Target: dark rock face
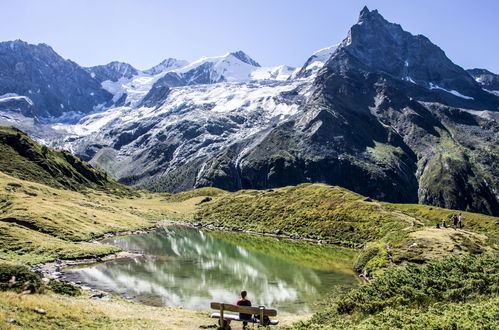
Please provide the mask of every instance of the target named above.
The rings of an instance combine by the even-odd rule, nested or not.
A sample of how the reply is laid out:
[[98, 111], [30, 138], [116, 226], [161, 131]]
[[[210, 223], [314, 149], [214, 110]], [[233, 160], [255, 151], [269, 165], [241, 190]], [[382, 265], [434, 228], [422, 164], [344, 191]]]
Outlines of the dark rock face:
[[121, 62], [114, 61], [107, 64], [86, 68], [87, 72], [89, 72], [92, 77], [98, 81], [101, 82], [108, 80], [115, 82], [122, 78], [131, 78], [139, 73], [138, 70], [129, 64]]
[[0, 100], [0, 111], [5, 112], [10, 112], [19, 113], [26, 117], [35, 117], [34, 104], [29, 98], [25, 97], [7, 97]]
[[499, 75], [493, 73], [485, 69], [480, 69], [476, 68], [474, 69], [470, 69], [466, 71], [485, 89], [489, 91], [497, 91], [498, 95], [499, 93]]
[[146, 187], [174, 188], [180, 184], [176, 178], [197, 176], [196, 180], [183, 180], [181, 186], [214, 186], [230, 190], [250, 188], [262, 189], [308, 182], [322, 182], [341, 186], [377, 199], [391, 202], [422, 203], [457, 209], [472, 210], [495, 215], [499, 215], [499, 205], [495, 191], [499, 191], [499, 174], [497, 165], [499, 124], [495, 121], [474, 115], [459, 108], [498, 110], [499, 98], [485, 91], [466, 71], [452, 63], [440, 49], [423, 36], [414, 36], [402, 30], [399, 25], [389, 23], [376, 11], [370, 11], [365, 8], [361, 13], [359, 20], [316, 78], [311, 98], [295, 119], [272, 129], [259, 143], [247, 150], [250, 142], [238, 142], [204, 159], [178, 166], [174, 170], [154, 179], [154, 185], [145, 182]]
[[94, 111], [94, 106], [109, 102], [113, 96], [102, 88], [97, 80], [93, 79], [87, 71], [70, 60], [65, 60], [45, 44], [32, 45], [18, 40], [0, 43], [0, 95], [11, 93], [29, 97], [34, 105], [33, 113], [40, 118], [59, 117], [68, 112], [87, 113]]

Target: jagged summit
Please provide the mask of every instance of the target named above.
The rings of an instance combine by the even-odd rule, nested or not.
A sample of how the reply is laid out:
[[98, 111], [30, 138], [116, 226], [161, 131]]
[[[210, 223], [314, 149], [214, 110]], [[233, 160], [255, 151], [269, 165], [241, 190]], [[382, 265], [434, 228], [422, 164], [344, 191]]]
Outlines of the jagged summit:
[[240, 50], [235, 52], [229, 53], [232, 55], [243, 62], [251, 65], [256, 67], [260, 67], [260, 65], [259, 63], [255, 61], [245, 53], [242, 51]]
[[[405, 81], [432, 91], [435, 97], [447, 98], [446, 103], [464, 106], [467, 102], [469, 107], [496, 110], [496, 100], [488, 93], [482, 90], [481, 86], [462, 68], [452, 62], [440, 48], [423, 35], [414, 35], [402, 29], [400, 25], [388, 21], [376, 10], [369, 11], [366, 6], [360, 13], [358, 22], [353, 25], [335, 53], [327, 64], [331, 72], [344, 72], [354, 70], [360, 70], [366, 72], [382, 72], [394, 78]], [[421, 92], [415, 94], [425, 94], [424, 100], [431, 95]], [[477, 98], [481, 102], [474, 102]]]
[[139, 71], [131, 65], [127, 63], [117, 61], [113, 61], [107, 64], [95, 66], [87, 68], [86, 69], [90, 74], [94, 78], [101, 82], [108, 80], [117, 81], [121, 78], [130, 78], [138, 74]]
[[173, 58], [167, 58], [157, 65], [151, 68], [144, 71], [145, 73], [153, 75], [159, 74], [159, 73], [173, 70], [181, 68], [189, 64], [189, 62], [185, 60], [181, 60]]

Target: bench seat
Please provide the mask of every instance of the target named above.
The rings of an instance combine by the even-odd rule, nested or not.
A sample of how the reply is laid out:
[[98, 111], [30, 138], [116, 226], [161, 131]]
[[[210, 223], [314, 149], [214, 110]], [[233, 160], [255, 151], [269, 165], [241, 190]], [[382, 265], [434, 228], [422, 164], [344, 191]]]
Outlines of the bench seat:
[[[246, 319], [240, 319], [238, 315], [224, 314], [224, 320], [229, 321], [245, 321], [251, 323], [260, 323], [260, 320], [256, 318]], [[211, 316], [211, 318], [215, 318], [219, 319], [220, 317], [220, 313], [212, 313]], [[280, 322], [277, 320], [270, 320], [269, 325], [276, 325]]]

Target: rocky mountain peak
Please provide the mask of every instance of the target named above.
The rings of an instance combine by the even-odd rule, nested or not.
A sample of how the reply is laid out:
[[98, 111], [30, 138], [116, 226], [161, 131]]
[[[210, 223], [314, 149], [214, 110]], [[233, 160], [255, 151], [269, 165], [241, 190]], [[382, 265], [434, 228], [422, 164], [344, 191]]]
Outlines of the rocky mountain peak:
[[173, 58], [167, 58], [157, 65], [149, 69], [144, 71], [145, 73], [149, 74], [154, 75], [158, 74], [162, 72], [178, 69], [185, 66], [189, 64], [189, 62], [185, 60], [181, 60]]
[[259, 63], [255, 61], [245, 53], [242, 51], [241, 50], [234, 52], [230, 53], [230, 54], [238, 59], [243, 62], [256, 67], [261, 67]]
[[128, 79], [138, 74], [138, 70], [131, 65], [123, 62], [114, 61], [105, 65], [101, 65], [88, 68], [85, 69], [91, 74], [92, 78], [96, 79], [100, 82], [108, 80], [117, 81], [121, 78], [126, 78]]
[[[494, 96], [482, 90], [481, 86], [462, 68], [452, 62], [440, 48], [423, 35], [415, 35], [403, 30], [399, 24], [389, 22], [376, 10], [369, 11], [366, 6], [360, 13], [358, 22], [352, 26], [347, 35], [327, 64], [330, 72], [344, 73], [353, 70], [388, 75], [392, 78], [405, 81], [432, 91], [430, 97], [425, 91], [425, 100], [443, 97], [448, 105], [464, 106], [474, 101], [474, 107], [496, 110], [497, 106], [497, 101]], [[473, 100], [480, 99], [480, 105]]]

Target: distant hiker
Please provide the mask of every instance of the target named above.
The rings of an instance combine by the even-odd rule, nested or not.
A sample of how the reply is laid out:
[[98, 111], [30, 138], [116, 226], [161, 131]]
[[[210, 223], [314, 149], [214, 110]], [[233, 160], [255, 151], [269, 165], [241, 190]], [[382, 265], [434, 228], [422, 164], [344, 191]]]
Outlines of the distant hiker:
[[443, 228], [447, 228], [446, 219], [443, 219], [442, 222], [442, 226]]
[[459, 228], [462, 228], [463, 227], [462, 222], [463, 218], [462, 213], [460, 213], [458, 218], [458, 222]]
[[453, 214], [452, 218], [451, 218], [454, 230], [455, 229], [456, 229], [458, 222], [458, 216], [455, 214]]
[[[247, 299], [246, 300], [247, 292], [244, 290], [240, 292], [241, 298], [236, 303], [236, 305], [241, 306], [251, 306], [251, 301]], [[251, 320], [252, 316], [251, 314], [239, 313], [239, 318], [242, 320]], [[243, 329], [245, 329], [248, 323], [249, 322], [243, 321]]]

